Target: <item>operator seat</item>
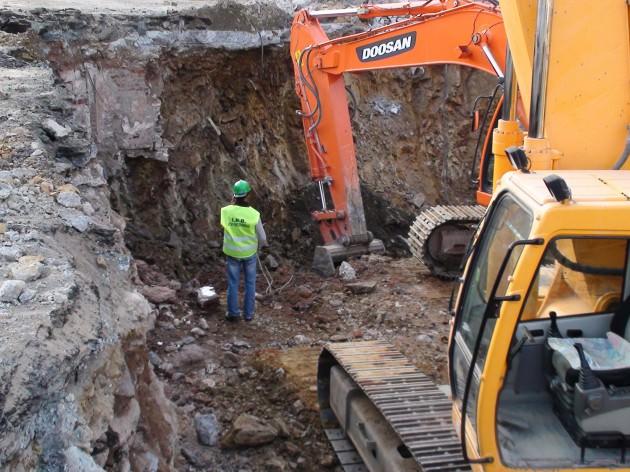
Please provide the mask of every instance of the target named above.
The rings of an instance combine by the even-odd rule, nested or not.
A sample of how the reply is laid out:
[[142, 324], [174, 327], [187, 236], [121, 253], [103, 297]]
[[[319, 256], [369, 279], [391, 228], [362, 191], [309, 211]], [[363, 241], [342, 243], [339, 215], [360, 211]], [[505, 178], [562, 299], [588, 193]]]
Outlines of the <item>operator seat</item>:
[[551, 361], [547, 366], [550, 388], [554, 403], [554, 411], [576, 443], [582, 450], [582, 461], [586, 447], [619, 448], [625, 457], [625, 448], [630, 446], [630, 295], [615, 309], [609, 332], [603, 338], [563, 338], [557, 326], [555, 314], [551, 314], [551, 325], [546, 343]]

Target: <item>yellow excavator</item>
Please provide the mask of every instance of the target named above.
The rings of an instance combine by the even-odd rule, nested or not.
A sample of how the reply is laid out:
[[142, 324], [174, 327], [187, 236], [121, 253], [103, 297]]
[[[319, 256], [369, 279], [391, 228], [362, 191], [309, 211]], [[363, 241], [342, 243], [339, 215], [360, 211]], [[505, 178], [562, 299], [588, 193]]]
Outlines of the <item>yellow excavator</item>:
[[[504, 114], [495, 130], [493, 142], [495, 191], [490, 205], [473, 240], [454, 303], [448, 354], [450, 386], [440, 389], [389, 344], [379, 341], [330, 344], [321, 353], [318, 369], [318, 396], [325, 429], [344, 471], [402, 471], [623, 470], [630, 471], [630, 368], [630, 171], [625, 170], [630, 152], [630, 6], [627, 0], [499, 0], [513, 64], [506, 72]], [[514, 111], [519, 94], [528, 111], [528, 135], [522, 134]]]

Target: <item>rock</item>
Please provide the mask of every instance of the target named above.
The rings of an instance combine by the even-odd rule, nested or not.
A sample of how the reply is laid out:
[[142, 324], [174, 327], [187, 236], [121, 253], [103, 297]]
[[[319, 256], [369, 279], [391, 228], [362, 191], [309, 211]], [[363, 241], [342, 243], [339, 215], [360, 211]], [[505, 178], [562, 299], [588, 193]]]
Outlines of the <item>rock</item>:
[[16, 302], [24, 290], [26, 286], [25, 282], [21, 280], [7, 280], [0, 285], [0, 302]]
[[204, 330], [208, 330], [209, 328], [208, 322], [204, 319], [206, 318], [200, 318], [199, 321], [199, 326]]
[[417, 336], [416, 337], [416, 341], [426, 343], [431, 343], [433, 339], [432, 338], [430, 335], [425, 334], [421, 334]]
[[376, 289], [377, 283], [376, 281], [361, 281], [359, 282], [355, 282], [346, 284], [345, 287], [350, 290], [353, 294], [365, 294], [372, 293]]
[[95, 211], [92, 205], [88, 202], [84, 202], [82, 205], [82, 210], [86, 215], [90, 216], [94, 215]]
[[61, 205], [68, 208], [77, 208], [81, 206], [81, 197], [76, 193], [68, 191], [62, 191], [57, 194], [56, 201]]
[[252, 347], [251, 346], [248, 342], [241, 340], [234, 340], [232, 343], [232, 345], [238, 349], [249, 349]]
[[298, 287], [296, 291], [299, 296], [303, 298], [310, 298], [313, 294], [313, 290], [309, 287], [306, 285], [300, 285], [302, 286]]
[[25, 289], [18, 298], [19, 302], [23, 304], [33, 300], [36, 294], [36, 291], [31, 289]]
[[330, 341], [333, 342], [344, 342], [348, 340], [348, 336], [340, 334], [335, 334], [330, 337]]
[[328, 301], [328, 302], [332, 307], [337, 308], [342, 306], [343, 304], [343, 300], [339, 298], [333, 298]]
[[41, 262], [42, 258], [38, 256], [23, 256], [18, 259], [18, 261], [9, 265], [9, 276], [14, 279], [29, 282], [39, 279], [43, 274], [44, 267]]
[[201, 337], [206, 336], [207, 333], [202, 329], [198, 327], [193, 327], [195, 328], [192, 328], [191, 332], [194, 336], [198, 336]]
[[351, 281], [356, 279], [356, 272], [354, 268], [347, 261], [343, 261], [340, 265], [338, 270], [339, 276], [343, 281]]
[[325, 454], [320, 460], [320, 465], [323, 467], [327, 468], [331, 468], [335, 466], [336, 464], [336, 460], [334, 455], [330, 454]]
[[163, 362], [162, 360], [156, 352], [152, 351], [150, 351], [148, 355], [149, 361], [154, 367], [159, 368], [160, 366]]
[[97, 465], [89, 454], [75, 446], [71, 446], [64, 451], [65, 460], [66, 462], [64, 469], [65, 472], [104, 472], [104, 469]]
[[21, 249], [17, 247], [13, 246], [0, 246], [0, 259], [8, 262], [12, 262], [16, 261], [21, 257], [23, 253]]
[[165, 286], [145, 286], [141, 289], [141, 293], [151, 302], [155, 304], [172, 303], [176, 301], [176, 294], [175, 290]]
[[255, 416], [247, 414], [240, 414], [234, 422], [233, 426], [223, 438], [221, 442], [222, 447], [251, 447], [260, 446], [272, 442], [278, 435], [277, 429], [266, 423], [261, 419]]
[[289, 466], [287, 462], [283, 459], [278, 457], [274, 457], [267, 460], [264, 464], [264, 470], [267, 472], [284, 472], [289, 470]]
[[182, 445], [181, 452], [185, 459], [192, 465], [197, 468], [206, 469], [210, 468], [212, 465], [212, 461], [204, 457], [199, 453], [191, 448]]
[[207, 414], [197, 414], [194, 418], [194, 426], [196, 431], [198, 442], [203, 445], [210, 446], [215, 446], [219, 443], [220, 430], [220, 426], [215, 415], [212, 413]]
[[183, 338], [182, 339], [180, 342], [182, 345], [187, 345], [194, 344], [195, 342], [195, 338], [192, 336], [187, 336]]
[[291, 432], [286, 422], [283, 419], [279, 417], [275, 417], [272, 421], [273, 426], [278, 430], [278, 436], [285, 439], [291, 436]]
[[212, 390], [216, 387], [217, 381], [211, 378], [206, 378], [201, 381], [204, 390]]
[[219, 297], [216, 292], [212, 286], [202, 286], [197, 291], [197, 301], [199, 306], [203, 308], [207, 306], [212, 303], [217, 302]]
[[54, 187], [53, 183], [47, 180], [44, 180], [44, 181], [40, 183], [40, 190], [44, 193], [49, 195], [54, 191]]
[[264, 260], [266, 266], [271, 270], [276, 270], [279, 266], [280, 265], [276, 258], [272, 255], [268, 254]]
[[177, 368], [181, 368], [206, 360], [207, 352], [197, 344], [190, 344], [184, 346], [178, 353], [174, 354], [171, 360], [172, 364]]
[[42, 127], [46, 133], [50, 136], [55, 139], [61, 139], [66, 137], [71, 133], [71, 129], [64, 127], [54, 120], [49, 118], [42, 123]]
[[294, 402], [293, 402], [292, 406], [294, 413], [298, 414], [302, 411], [303, 411], [305, 407], [303, 402], [299, 399], [298, 399]]
[[364, 334], [362, 330], [358, 328], [352, 331], [352, 338], [363, 338]]
[[223, 365], [228, 368], [238, 368], [240, 364], [240, 360], [238, 356], [235, 354], [231, 352], [225, 352], [223, 356]]
[[0, 200], [5, 200], [9, 198], [12, 194], [13, 193], [13, 189], [11, 185], [7, 183], [3, 182], [0, 182]]
[[89, 227], [90, 223], [90, 219], [85, 215], [78, 213], [73, 213], [63, 217], [64, 222], [69, 226], [81, 233], [85, 232]]
[[90, 166], [85, 168], [78, 174], [73, 178], [71, 182], [75, 186], [85, 185], [91, 187], [98, 187], [107, 185], [107, 180], [105, 179], [104, 170], [102, 166], [98, 163], [94, 163], [94, 164]]
[[414, 195], [415, 196], [411, 199], [411, 203], [415, 205], [416, 207], [420, 209], [424, 204], [426, 200], [426, 196], [423, 193], [419, 192]]
[[144, 451], [143, 453], [137, 454], [132, 454], [130, 458], [131, 460], [131, 470], [135, 471], [150, 472], [157, 472], [159, 469], [159, 459], [153, 452], [149, 451]]
[[299, 334], [293, 337], [294, 341], [297, 344], [305, 344], [310, 342], [309, 338], [301, 334]]

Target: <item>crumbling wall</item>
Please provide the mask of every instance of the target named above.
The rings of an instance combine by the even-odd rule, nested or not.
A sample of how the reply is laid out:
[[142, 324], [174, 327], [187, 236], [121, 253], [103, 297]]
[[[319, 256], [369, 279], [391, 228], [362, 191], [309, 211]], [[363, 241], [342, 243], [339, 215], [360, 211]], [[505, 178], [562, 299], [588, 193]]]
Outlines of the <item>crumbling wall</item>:
[[0, 469], [10, 471], [40, 470], [47, 471], [172, 470], [177, 451], [177, 422], [147, 359], [146, 334], [155, 323], [151, 306], [132, 284], [133, 270], [132, 258], [124, 242], [124, 220], [110, 208], [110, 194], [101, 164], [95, 159], [96, 150], [82, 121], [72, 121], [76, 104], [71, 90], [54, 81], [53, 71], [46, 65], [38, 36], [32, 31], [33, 19], [9, 13], [0, 15], [3, 32], [0, 32], [0, 80], [2, 105], [0, 127]]

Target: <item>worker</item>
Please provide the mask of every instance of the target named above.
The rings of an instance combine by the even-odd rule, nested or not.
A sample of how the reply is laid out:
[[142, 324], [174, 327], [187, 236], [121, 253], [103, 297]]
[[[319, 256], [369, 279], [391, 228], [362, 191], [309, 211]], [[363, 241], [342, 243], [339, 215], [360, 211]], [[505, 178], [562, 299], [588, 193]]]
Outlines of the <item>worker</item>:
[[223, 251], [227, 259], [227, 276], [228, 282], [226, 319], [231, 322], [240, 320], [239, 301], [239, 290], [241, 271], [244, 275], [245, 286], [243, 308], [243, 317], [245, 321], [252, 321], [255, 313], [255, 298], [257, 262], [257, 253], [259, 249], [267, 245], [266, 235], [261, 220], [259, 212], [250, 206], [247, 200], [251, 190], [250, 184], [244, 180], [239, 180], [233, 186], [233, 199], [231, 204], [221, 209], [221, 224], [224, 230]]

